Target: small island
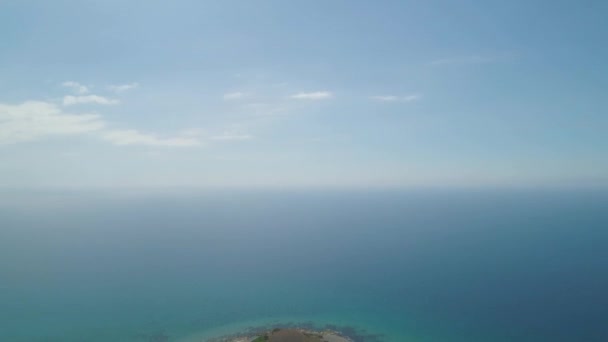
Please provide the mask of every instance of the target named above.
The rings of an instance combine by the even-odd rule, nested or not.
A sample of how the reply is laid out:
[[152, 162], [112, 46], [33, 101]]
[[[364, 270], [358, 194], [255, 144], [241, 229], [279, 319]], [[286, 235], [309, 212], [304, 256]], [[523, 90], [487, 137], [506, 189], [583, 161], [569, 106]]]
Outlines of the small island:
[[384, 335], [371, 333], [352, 326], [345, 326], [330, 324], [320, 325], [309, 322], [284, 322], [261, 326], [251, 326], [240, 331], [227, 335], [200, 340], [206, 342], [385, 342]]
[[259, 333], [254, 336], [244, 336], [234, 337], [226, 342], [352, 342], [352, 340], [335, 331], [328, 330], [320, 331], [298, 328], [292, 328], [284, 329], [277, 328]]
[[324, 331], [320, 331], [301, 329], [282, 329], [276, 328], [262, 333], [257, 336], [249, 336], [237, 337], [231, 342], [351, 342], [353, 341], [335, 331], [328, 330]]

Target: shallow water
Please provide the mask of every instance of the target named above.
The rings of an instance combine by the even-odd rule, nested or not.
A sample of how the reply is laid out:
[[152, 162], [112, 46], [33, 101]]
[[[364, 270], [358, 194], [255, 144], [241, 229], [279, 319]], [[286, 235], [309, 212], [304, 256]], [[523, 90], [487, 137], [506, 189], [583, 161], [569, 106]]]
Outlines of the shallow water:
[[309, 322], [353, 327], [392, 341], [607, 341], [608, 293], [608, 192], [575, 190], [499, 190], [333, 191], [222, 191], [191, 192], [74, 191], [2, 192], [0, 198], [0, 336], [6, 341], [161, 341], [196, 341], [254, 326], [290, 322]]

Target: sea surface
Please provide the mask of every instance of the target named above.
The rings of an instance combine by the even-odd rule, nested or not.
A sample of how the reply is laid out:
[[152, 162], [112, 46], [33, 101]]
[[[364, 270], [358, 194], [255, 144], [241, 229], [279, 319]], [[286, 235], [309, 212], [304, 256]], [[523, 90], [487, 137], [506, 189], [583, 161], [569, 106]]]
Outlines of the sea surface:
[[445, 341], [494, 341], [577, 342], [608, 341], [608, 190], [510, 189], [418, 189], [397, 191], [361, 190], [246, 190], [148, 191], [141, 190], [33, 191], [3, 190], [0, 194], [0, 340], [13, 342], [88, 341], [193, 342], [253, 327], [284, 324], [331, 325], [355, 329], [370, 342]]

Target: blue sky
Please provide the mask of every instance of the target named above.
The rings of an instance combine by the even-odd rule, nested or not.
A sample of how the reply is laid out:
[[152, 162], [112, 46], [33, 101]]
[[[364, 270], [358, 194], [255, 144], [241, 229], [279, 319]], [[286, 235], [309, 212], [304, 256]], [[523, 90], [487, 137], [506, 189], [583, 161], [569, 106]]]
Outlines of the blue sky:
[[330, 186], [363, 187], [443, 186], [598, 185], [608, 183], [608, 24], [604, 17], [608, 10], [606, 1], [250, 1], [7, 1], [0, 3], [0, 187], [111, 187], [230, 186], [273, 187]]

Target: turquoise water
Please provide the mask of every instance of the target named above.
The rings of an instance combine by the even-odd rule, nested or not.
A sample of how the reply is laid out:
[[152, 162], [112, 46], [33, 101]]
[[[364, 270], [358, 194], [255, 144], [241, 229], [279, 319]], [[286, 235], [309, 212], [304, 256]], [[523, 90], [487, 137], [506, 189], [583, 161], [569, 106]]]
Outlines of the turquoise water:
[[3, 192], [0, 198], [0, 334], [2, 341], [198, 341], [254, 326], [308, 322], [353, 327], [372, 336], [367, 341], [607, 341], [608, 305], [608, 192], [564, 190], [422, 190], [397, 192], [363, 191], [223, 191], [203, 192], [50, 192]]

